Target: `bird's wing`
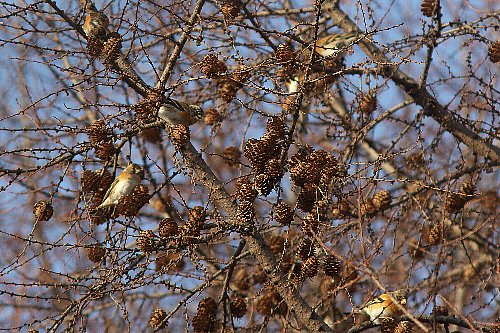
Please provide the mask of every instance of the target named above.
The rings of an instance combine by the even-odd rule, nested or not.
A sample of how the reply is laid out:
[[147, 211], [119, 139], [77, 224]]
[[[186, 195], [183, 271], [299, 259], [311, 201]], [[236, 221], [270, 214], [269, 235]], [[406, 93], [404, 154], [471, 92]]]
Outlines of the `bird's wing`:
[[116, 178], [115, 179], [111, 185], [108, 189], [104, 197], [102, 202], [104, 203], [111, 195], [115, 188], [117, 183], [120, 181], [118, 180], [120, 179]]

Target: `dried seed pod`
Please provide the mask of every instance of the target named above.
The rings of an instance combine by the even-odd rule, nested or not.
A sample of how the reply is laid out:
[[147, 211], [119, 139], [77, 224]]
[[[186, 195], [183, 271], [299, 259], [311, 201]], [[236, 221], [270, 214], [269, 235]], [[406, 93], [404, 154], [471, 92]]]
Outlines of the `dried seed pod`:
[[159, 236], [165, 238], [177, 236], [179, 229], [177, 223], [170, 218], [166, 218], [160, 221], [158, 230]]
[[102, 53], [104, 47], [104, 43], [101, 38], [98, 37], [94, 35], [91, 35], [87, 37], [87, 50], [91, 57], [100, 57]]
[[279, 235], [272, 235], [269, 240], [268, 243], [268, 245], [271, 251], [272, 252], [276, 255], [278, 254], [282, 254], [284, 250], [285, 241], [284, 237], [283, 237]]
[[114, 61], [121, 55], [122, 43], [122, 39], [121, 35], [117, 32], [112, 32], [109, 36], [107, 40], [104, 44], [104, 46], [102, 50], [102, 56], [104, 60], [104, 63], [110, 63]]
[[244, 268], [241, 268], [237, 270], [233, 276], [232, 281], [236, 289], [240, 291], [246, 291], [250, 290], [253, 285], [251, 282], [251, 279], [248, 273]]
[[204, 120], [205, 124], [210, 125], [210, 126], [215, 124], [219, 122], [223, 119], [221, 114], [214, 108], [210, 108], [206, 110], [204, 114]]
[[54, 211], [52, 206], [50, 202], [41, 200], [43, 201], [39, 201], [34, 205], [33, 214], [34, 214], [37, 221], [48, 221], [52, 216]]
[[144, 230], [140, 232], [136, 243], [138, 248], [143, 252], [148, 253], [154, 251], [156, 248], [155, 236], [152, 230]]
[[201, 206], [194, 206], [194, 207], [190, 209], [189, 214], [188, 220], [188, 224], [195, 226], [199, 229], [201, 229], [206, 219], [206, 213], [205, 209]]
[[412, 323], [409, 321], [401, 321], [397, 326], [394, 331], [394, 333], [411, 333], [412, 331]]
[[500, 41], [496, 41], [489, 44], [488, 49], [488, 57], [489, 57], [491, 62], [496, 63], [500, 62]]
[[232, 166], [236, 165], [240, 163], [241, 154], [242, 154], [238, 147], [230, 146], [224, 149], [223, 155], [224, 161], [227, 165]]
[[277, 204], [274, 210], [275, 212], [275, 218], [277, 222], [283, 225], [288, 225], [292, 222], [294, 217], [294, 213], [291, 207], [286, 204], [282, 202]]
[[190, 138], [190, 130], [188, 126], [183, 124], [177, 124], [179, 125], [175, 125], [171, 131], [170, 136], [172, 143], [177, 147], [182, 147], [186, 145], [189, 142]]
[[297, 251], [297, 256], [303, 261], [305, 261], [310, 257], [315, 255], [315, 246], [313, 241], [309, 238], [302, 238], [298, 246]]
[[268, 196], [272, 190], [274, 185], [269, 175], [265, 174], [259, 174], [255, 176], [254, 181], [254, 187], [258, 194], [264, 196]]
[[161, 129], [158, 127], [153, 127], [151, 128], [147, 128], [143, 130], [140, 131], [140, 136], [146, 140], [147, 142], [154, 143], [159, 143], [162, 141], [161, 134]]
[[360, 217], [363, 218], [368, 218], [372, 217], [377, 213], [378, 209], [373, 202], [373, 200], [372, 198], [368, 198], [361, 204], [360, 211]]
[[275, 52], [275, 56], [278, 63], [283, 63], [288, 62], [294, 59], [295, 57], [295, 53], [294, 49], [291, 44], [287, 43], [281, 43], [283, 44], [279, 44]]
[[236, 296], [232, 298], [231, 297], [230, 304], [231, 315], [236, 318], [240, 318], [244, 316], [246, 314], [247, 310], [247, 306], [246, 301], [242, 297]]
[[244, 154], [251, 163], [252, 167], [252, 171], [257, 174], [262, 174], [265, 170], [265, 166], [266, 162], [270, 159], [272, 151], [268, 141], [252, 138], [250, 138], [247, 142], [244, 149]]
[[377, 100], [376, 95], [371, 92], [362, 95], [359, 104], [359, 110], [364, 114], [369, 115], [375, 111], [377, 107]]
[[243, 85], [237, 81], [229, 77], [223, 77], [219, 79], [218, 79], [217, 83], [220, 87], [216, 90], [222, 100], [226, 102], [226, 103], [230, 103], [236, 96], [238, 91], [242, 88]]
[[332, 277], [338, 277], [341, 272], [343, 267], [342, 263], [336, 256], [332, 255], [328, 255], [323, 258], [323, 270], [326, 275]]
[[376, 193], [373, 198], [372, 201], [374, 205], [377, 209], [379, 211], [383, 211], [389, 208], [391, 204], [392, 200], [392, 197], [389, 191], [385, 190], [383, 190]]
[[439, 0], [423, 0], [421, 7], [421, 10], [424, 15], [428, 17], [432, 17], [436, 14], [439, 3]]
[[311, 278], [317, 275], [319, 268], [319, 264], [318, 260], [316, 256], [310, 256], [303, 264], [301, 270], [301, 272], [304, 277], [308, 277]]
[[162, 324], [161, 326], [162, 321], [166, 318], [167, 314], [163, 309], [157, 308], [152, 313], [150, 317], [149, 322], [150, 327], [156, 330], [165, 327], [166, 323]]
[[228, 24], [233, 22], [235, 18], [239, 15], [241, 7], [241, 2], [237, 0], [226, 0], [222, 3], [221, 7], [221, 11], [223, 14], [224, 18]]
[[218, 60], [218, 57], [214, 54], [207, 54], [202, 60], [200, 64], [200, 66], [202, 73], [206, 75], [209, 79], [210, 78], [218, 76], [227, 71], [227, 68], [224, 62]]
[[104, 257], [106, 253], [106, 249], [101, 246], [102, 245], [96, 244], [90, 246], [86, 248], [86, 252], [87, 256], [92, 262], [97, 263], [101, 261]]

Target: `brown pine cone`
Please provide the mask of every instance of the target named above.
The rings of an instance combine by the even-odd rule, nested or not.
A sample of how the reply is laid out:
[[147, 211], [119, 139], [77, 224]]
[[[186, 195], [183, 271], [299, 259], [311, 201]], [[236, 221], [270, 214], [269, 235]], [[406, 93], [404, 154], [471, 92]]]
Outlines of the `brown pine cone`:
[[117, 32], [112, 32], [107, 40], [104, 44], [104, 46], [102, 50], [102, 56], [104, 60], [104, 63], [108, 63], [108, 64], [114, 61], [121, 55], [122, 43], [122, 39], [121, 35]]
[[230, 300], [230, 305], [231, 315], [236, 318], [241, 318], [246, 314], [247, 310], [247, 306], [246, 301], [242, 297], [236, 296]]
[[221, 7], [221, 11], [223, 14], [224, 18], [228, 24], [232, 23], [237, 16], [239, 15], [241, 7], [241, 5], [240, 1], [236, 0], [226, 0], [222, 3]]
[[183, 124], [179, 124], [174, 126], [174, 127], [170, 132], [170, 136], [171, 140], [175, 147], [182, 147], [186, 145], [189, 142], [190, 138], [190, 130], [188, 126]]
[[315, 255], [315, 246], [313, 241], [309, 238], [302, 238], [297, 248], [297, 255], [302, 261], [306, 261], [310, 257]]
[[377, 100], [376, 95], [371, 92], [362, 95], [359, 104], [359, 110], [364, 114], [369, 115], [373, 113], [376, 110], [377, 106]]
[[210, 108], [206, 110], [204, 114], [204, 123], [210, 126], [222, 121], [223, 118], [221, 114], [214, 108]]
[[215, 77], [218, 76], [227, 71], [227, 68], [224, 62], [218, 60], [218, 59], [217, 55], [213, 54], [207, 54], [202, 60], [200, 64], [201, 72], [207, 76], [209, 78]]
[[166, 318], [167, 314], [163, 309], [159, 308], [155, 309], [151, 315], [149, 322], [150, 327], [156, 330], [165, 327], [166, 323], [162, 324], [161, 326], [162, 321]]
[[104, 257], [106, 253], [106, 249], [101, 246], [97, 244], [87, 247], [86, 250], [87, 256], [92, 262], [97, 263], [101, 261]]
[[249, 177], [243, 177], [238, 179], [237, 184], [238, 189], [237, 196], [237, 197], [240, 202], [243, 201], [253, 202], [257, 196], [257, 192], [254, 187], [253, 183], [247, 178]]
[[319, 262], [316, 256], [310, 256], [302, 265], [301, 271], [302, 275], [302, 276], [311, 278], [317, 275], [319, 268]]
[[432, 17], [436, 14], [439, 3], [439, 0], [423, 0], [421, 7], [421, 10], [424, 15], [428, 17]]
[[397, 326], [394, 331], [394, 333], [411, 333], [412, 331], [412, 323], [409, 321], [401, 321]]
[[282, 202], [278, 204], [277, 204], [274, 210], [275, 212], [275, 218], [277, 222], [283, 225], [288, 225], [292, 222], [294, 217], [294, 213], [290, 206]]
[[373, 196], [372, 201], [374, 205], [377, 209], [379, 211], [383, 211], [389, 208], [391, 204], [392, 200], [392, 197], [389, 191], [385, 190], [383, 190], [378, 192]]
[[50, 202], [41, 200], [43, 201], [39, 201], [34, 205], [33, 214], [34, 214], [37, 221], [47, 221], [52, 217], [53, 213], [53, 208]]
[[148, 253], [154, 251], [156, 248], [155, 236], [152, 230], [144, 230], [140, 232], [136, 243], [138, 248], [143, 252]]
[[290, 61], [294, 59], [295, 57], [295, 53], [294, 49], [291, 44], [287, 43], [281, 43], [283, 44], [279, 44], [275, 52], [275, 56], [278, 63], [285, 63]]
[[323, 270], [326, 275], [332, 277], [338, 277], [341, 272], [343, 267], [342, 263], [336, 256], [332, 255], [327, 255], [323, 260]]
[[488, 57], [489, 57], [491, 62], [496, 63], [500, 62], [500, 41], [497, 41], [490, 44], [489, 43], [488, 52]]
[[166, 218], [162, 220], [161, 220], [159, 224], [158, 230], [159, 236], [165, 238], [177, 236], [179, 229], [177, 223], [170, 218]]
[[240, 163], [240, 159], [242, 154], [238, 147], [230, 146], [224, 149], [223, 155], [224, 161], [227, 165], [232, 166], [237, 165]]
[[89, 54], [93, 57], [100, 57], [102, 53], [104, 45], [104, 43], [101, 38], [98, 37], [93, 35], [89, 35], [87, 39], [87, 50]]

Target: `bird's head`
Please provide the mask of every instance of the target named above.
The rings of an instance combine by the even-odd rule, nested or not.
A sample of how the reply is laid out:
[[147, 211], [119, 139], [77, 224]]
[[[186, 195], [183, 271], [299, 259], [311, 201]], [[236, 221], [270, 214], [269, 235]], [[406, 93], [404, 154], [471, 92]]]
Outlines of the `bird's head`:
[[196, 105], [189, 105], [189, 111], [192, 117], [196, 119], [197, 121], [201, 119], [202, 118], [204, 114], [204, 110], [200, 107]]
[[85, 7], [86, 10], [89, 11], [98, 11], [96, 7], [94, 2], [92, 1], [87, 1]]
[[144, 170], [140, 165], [133, 163], [132, 162], [125, 170], [125, 171], [131, 174], [138, 175], [142, 178], [144, 177]]
[[393, 292], [392, 291], [392, 296], [397, 300], [403, 305], [405, 305], [407, 301], [408, 295], [408, 290], [404, 289], [400, 289], [402, 290], [397, 290]]

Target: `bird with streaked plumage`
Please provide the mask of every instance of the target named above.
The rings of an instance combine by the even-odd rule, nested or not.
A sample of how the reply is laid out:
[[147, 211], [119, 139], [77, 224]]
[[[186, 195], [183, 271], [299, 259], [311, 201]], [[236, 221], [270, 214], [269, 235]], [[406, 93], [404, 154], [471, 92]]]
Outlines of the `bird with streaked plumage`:
[[159, 108], [158, 113], [158, 117], [165, 121], [168, 125], [173, 126], [181, 124], [183, 125], [190, 126], [194, 124], [202, 118], [204, 114], [204, 112], [202, 108], [196, 105], [190, 105], [186, 103], [174, 100], [175, 99], [168, 98], [164, 104]]
[[132, 194], [135, 187], [140, 184], [142, 179], [144, 175], [144, 169], [140, 166], [134, 163], [126, 167], [116, 178], [113, 182], [108, 190], [105, 195], [102, 203], [96, 208], [104, 208], [109, 206], [116, 205], [120, 199], [124, 196]]
[[86, 16], [84, 24], [83, 29], [87, 37], [92, 36], [97, 37], [103, 40], [110, 34], [109, 25], [109, 19], [102, 11], [98, 11], [95, 5], [92, 1], [88, 1], [85, 6]]

